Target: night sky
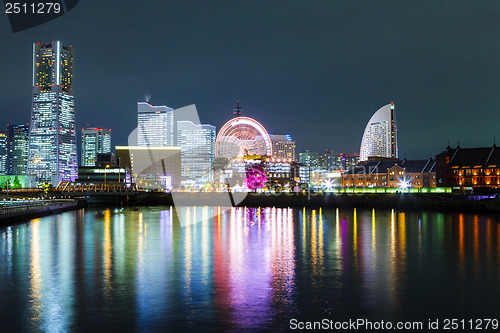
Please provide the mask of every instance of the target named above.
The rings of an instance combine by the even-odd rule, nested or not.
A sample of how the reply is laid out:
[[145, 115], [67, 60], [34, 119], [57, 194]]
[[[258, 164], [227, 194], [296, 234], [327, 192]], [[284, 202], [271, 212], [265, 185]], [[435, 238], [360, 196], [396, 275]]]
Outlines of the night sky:
[[9, 124], [29, 122], [31, 103], [32, 42], [48, 42], [58, 40], [73, 45], [75, 54], [75, 108], [78, 133], [86, 125], [113, 129], [113, 145], [127, 144], [127, 136], [137, 125], [137, 102], [151, 94], [151, 103], [177, 108], [196, 103], [201, 122], [213, 124], [219, 129], [231, 116], [236, 99], [240, 100], [244, 114], [260, 121], [270, 133], [289, 134], [296, 140], [298, 152], [307, 149], [323, 152], [326, 148], [348, 153], [358, 152], [363, 130], [372, 114], [382, 106], [394, 100], [397, 113], [400, 158], [417, 159], [436, 155], [450, 142], [454, 147], [459, 139], [462, 147], [491, 146], [495, 137], [500, 143], [500, 1], [401, 1], [336, 1], [332, 0], [310, 1], [239, 1], [186, 0], [178, 1], [102, 1], [82, 0], [73, 10], [49, 23], [13, 34], [6, 14], [0, 13], [0, 37], [3, 43], [0, 55], [0, 129]]

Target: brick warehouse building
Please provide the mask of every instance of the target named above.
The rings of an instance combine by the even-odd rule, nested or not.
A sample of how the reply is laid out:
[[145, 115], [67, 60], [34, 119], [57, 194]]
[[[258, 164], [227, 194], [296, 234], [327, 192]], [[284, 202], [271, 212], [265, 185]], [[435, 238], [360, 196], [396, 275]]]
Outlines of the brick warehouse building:
[[406, 181], [409, 186], [417, 188], [428, 187], [436, 187], [435, 159], [430, 158], [426, 160], [381, 160], [377, 161], [373, 160], [361, 165], [350, 169], [342, 175], [342, 187], [374, 187], [395, 188], [400, 187], [402, 181]]
[[461, 191], [470, 190], [474, 188], [500, 188], [500, 151], [495, 144], [491, 147], [469, 148], [461, 148], [459, 145], [453, 149], [448, 146], [445, 150], [436, 156], [436, 172], [437, 186], [442, 186], [460, 188]]

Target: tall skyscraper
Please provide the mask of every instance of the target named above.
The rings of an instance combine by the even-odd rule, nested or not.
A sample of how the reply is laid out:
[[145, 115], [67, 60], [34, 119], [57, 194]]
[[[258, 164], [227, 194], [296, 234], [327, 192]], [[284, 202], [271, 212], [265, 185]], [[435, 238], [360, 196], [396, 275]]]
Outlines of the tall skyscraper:
[[45, 44], [33, 43], [32, 109], [31, 114], [27, 169], [27, 174], [30, 178], [30, 183], [44, 181], [49, 181], [55, 186], [61, 181], [73, 181], [77, 176], [77, 158], [75, 124], [73, 85], [73, 53], [72, 46], [64, 46], [58, 41]]
[[174, 110], [166, 106], [155, 106], [147, 102], [138, 102], [138, 146], [174, 146], [175, 142], [174, 115]]
[[394, 103], [392, 102], [380, 108], [370, 119], [366, 127], [362, 138], [360, 152], [360, 161], [366, 161], [370, 157], [398, 158], [397, 133], [397, 128], [395, 114]]
[[215, 157], [215, 148], [216, 130], [214, 126], [205, 124], [196, 124], [190, 121], [177, 121], [177, 145], [181, 147], [181, 175], [182, 185], [187, 186], [203, 186], [205, 183], [213, 181], [213, 174], [212, 170]]
[[96, 166], [97, 158], [97, 154], [107, 154], [111, 153], [111, 129], [93, 128], [88, 128], [86, 129], [82, 129], [81, 161], [81, 166]]
[[8, 126], [8, 155], [9, 175], [25, 175], [26, 173], [28, 151], [29, 135], [29, 124], [20, 124], [18, 125]]

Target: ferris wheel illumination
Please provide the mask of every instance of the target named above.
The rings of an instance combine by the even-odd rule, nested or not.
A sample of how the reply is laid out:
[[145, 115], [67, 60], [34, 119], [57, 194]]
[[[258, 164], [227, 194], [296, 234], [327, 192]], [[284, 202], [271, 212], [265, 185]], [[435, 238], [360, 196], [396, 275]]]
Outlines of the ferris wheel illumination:
[[237, 157], [241, 157], [245, 155], [263, 155], [272, 156], [272, 148], [270, 136], [264, 127], [257, 121], [251, 118], [242, 116], [238, 116], [226, 122], [219, 132], [216, 139], [216, 157], [222, 157], [230, 159]]

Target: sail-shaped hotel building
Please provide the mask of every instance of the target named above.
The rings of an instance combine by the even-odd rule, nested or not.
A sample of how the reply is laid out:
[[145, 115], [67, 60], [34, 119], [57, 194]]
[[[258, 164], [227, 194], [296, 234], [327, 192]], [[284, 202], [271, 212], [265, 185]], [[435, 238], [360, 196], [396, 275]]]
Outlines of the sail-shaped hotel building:
[[370, 157], [393, 158], [398, 159], [397, 130], [394, 102], [392, 102], [380, 108], [370, 119], [366, 127], [362, 138], [360, 150], [360, 162], [366, 161]]

